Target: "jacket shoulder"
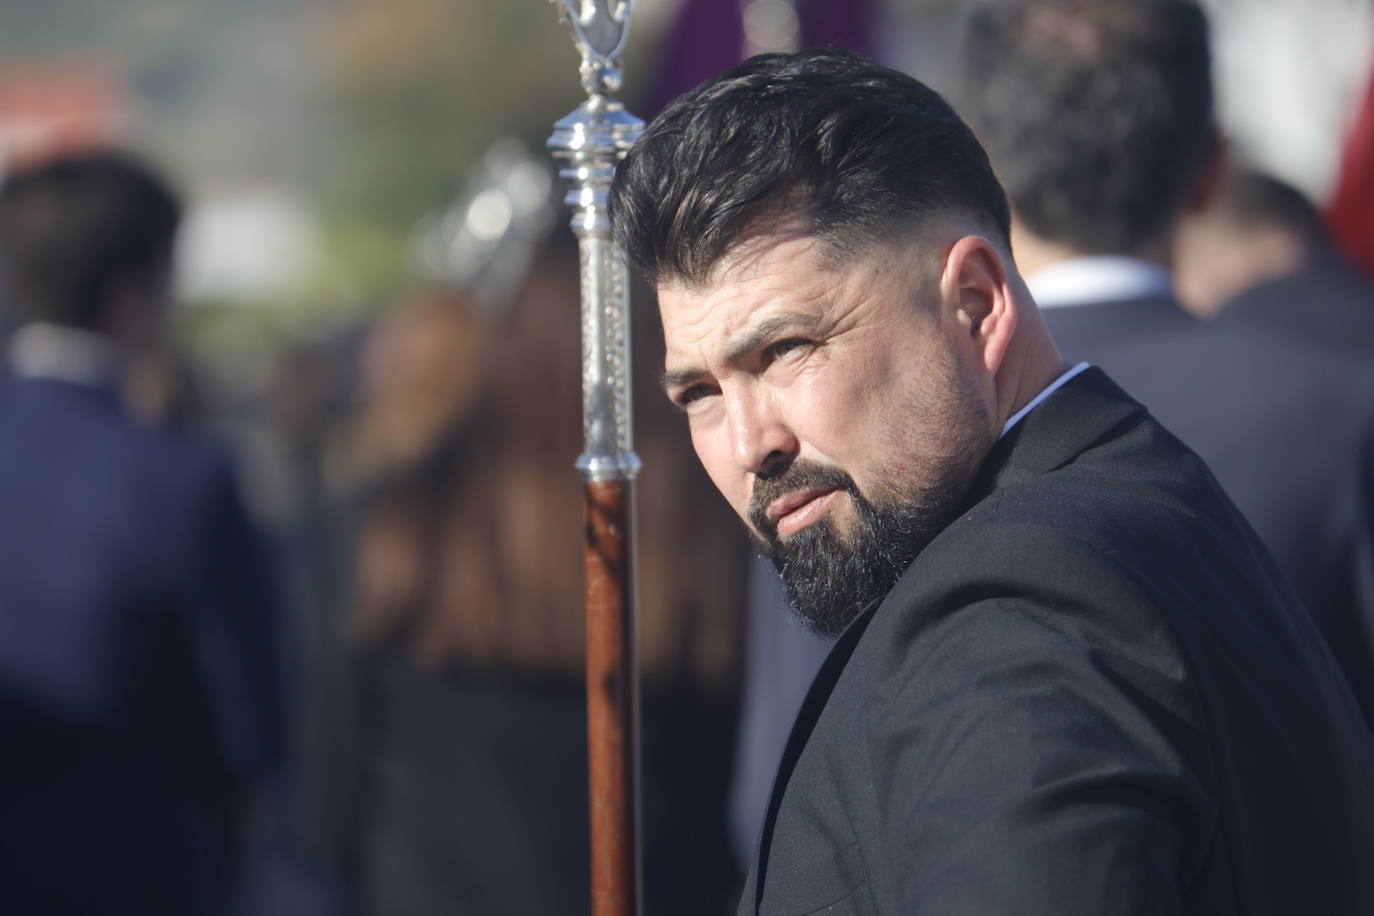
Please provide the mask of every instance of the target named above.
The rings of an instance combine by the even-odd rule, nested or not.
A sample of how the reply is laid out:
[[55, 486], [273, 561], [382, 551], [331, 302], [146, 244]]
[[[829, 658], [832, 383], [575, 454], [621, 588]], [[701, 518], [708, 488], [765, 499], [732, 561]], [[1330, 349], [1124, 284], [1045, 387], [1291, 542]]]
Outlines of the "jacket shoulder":
[[[861, 731], [865, 765], [880, 812], [871, 868], [889, 905], [903, 909], [919, 898], [930, 913], [1042, 912], [1050, 899], [1065, 913], [1107, 912], [1131, 899], [1159, 904], [1204, 867], [1216, 833], [1215, 778], [1208, 733], [1189, 667], [1167, 620], [1129, 570], [1092, 540], [1005, 503], [989, 507], [996, 524], [973, 524], [917, 562], [931, 572], [895, 591], [871, 624], [856, 662], [856, 689], [839, 691]], [[1116, 856], [1137, 860], [1102, 897], [1106, 885], [1078, 886], [1075, 875], [1090, 874]]]

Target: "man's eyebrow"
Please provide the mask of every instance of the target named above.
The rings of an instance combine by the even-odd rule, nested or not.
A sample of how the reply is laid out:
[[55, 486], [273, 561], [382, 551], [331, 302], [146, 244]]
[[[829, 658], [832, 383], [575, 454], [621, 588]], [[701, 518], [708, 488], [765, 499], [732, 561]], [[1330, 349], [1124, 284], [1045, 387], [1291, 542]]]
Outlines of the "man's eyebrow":
[[[730, 344], [725, 355], [726, 364], [738, 362], [787, 330], [813, 332], [820, 323], [818, 316], [798, 314], [783, 314], [768, 318], [744, 332], [742, 336]], [[704, 368], [692, 367], [662, 372], [660, 379], [663, 389], [669, 392], [676, 388], [686, 385], [708, 374]]]
[[785, 331], [792, 330], [813, 332], [820, 322], [817, 316], [791, 313], [774, 316], [764, 320], [746, 332], [728, 347], [725, 358], [728, 363], [734, 364], [757, 350]]
[[660, 382], [665, 392], [670, 392], [674, 389], [685, 385], [705, 375], [705, 370], [698, 368], [688, 368], [679, 370], [665, 371], [660, 375]]

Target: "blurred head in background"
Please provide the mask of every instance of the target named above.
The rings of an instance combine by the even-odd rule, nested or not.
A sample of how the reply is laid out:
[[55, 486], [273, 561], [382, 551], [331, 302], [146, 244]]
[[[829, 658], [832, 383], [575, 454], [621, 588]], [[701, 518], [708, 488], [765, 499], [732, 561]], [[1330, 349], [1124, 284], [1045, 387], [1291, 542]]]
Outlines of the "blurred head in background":
[[1025, 274], [1070, 255], [1127, 254], [1167, 264], [1179, 216], [1207, 195], [1222, 160], [1214, 114], [1208, 24], [1202, 8], [1188, 0], [991, 0], [974, 7], [967, 22], [962, 59], [961, 109], [983, 142], [1012, 203], [1016, 257]]
[[152, 168], [127, 152], [101, 150], [64, 155], [10, 175], [0, 187], [0, 265], [15, 325], [40, 323], [102, 334], [124, 359], [160, 349], [164, 341], [170, 295], [174, 244], [182, 210], [176, 195]]
[[1315, 253], [1330, 247], [1320, 213], [1302, 192], [1275, 177], [1255, 171], [1242, 170], [1230, 175], [1209, 207], [1190, 214], [1182, 226], [1175, 249], [1177, 286], [1181, 301], [1199, 316], [1211, 317], [1236, 295], [1254, 286], [1295, 271]]

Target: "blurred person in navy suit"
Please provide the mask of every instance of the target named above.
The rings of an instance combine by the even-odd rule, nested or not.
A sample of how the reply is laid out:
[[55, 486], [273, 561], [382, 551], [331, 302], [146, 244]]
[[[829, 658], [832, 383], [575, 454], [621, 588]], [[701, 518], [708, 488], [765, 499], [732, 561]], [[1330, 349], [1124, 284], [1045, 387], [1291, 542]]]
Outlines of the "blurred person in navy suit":
[[980, 136], [1013, 206], [1013, 246], [1029, 288], [1065, 358], [1098, 364], [1201, 457], [1259, 534], [1322, 631], [1362, 706], [1368, 723], [1374, 723], [1374, 374], [1368, 365], [1312, 344], [1241, 325], [1205, 324], [1181, 307], [1174, 289], [1175, 244], [1182, 219], [1215, 197], [1229, 166], [1214, 114], [1208, 22], [1200, 6], [1183, 0], [1005, 0], [979, 4], [970, 16], [963, 49], [962, 112]]
[[1230, 176], [1213, 202], [1185, 218], [1174, 250], [1181, 303], [1201, 317], [1260, 328], [1367, 359], [1374, 355], [1374, 283], [1345, 258], [1331, 241], [1317, 208], [1302, 192], [1272, 175], [1242, 168]]
[[123, 152], [95, 151], [66, 156], [9, 176], [0, 188], [0, 261], [16, 328], [7, 344], [7, 378], [0, 390], [0, 733], [0, 911], [16, 914], [204, 914], [224, 911], [234, 893], [236, 853], [248, 789], [276, 757], [279, 731], [273, 650], [277, 608], [265, 547], [244, 515], [227, 455], [217, 446], [146, 426], [127, 413], [118, 392], [123, 367], [166, 346], [173, 248], [181, 209], [175, 195], [149, 167]]

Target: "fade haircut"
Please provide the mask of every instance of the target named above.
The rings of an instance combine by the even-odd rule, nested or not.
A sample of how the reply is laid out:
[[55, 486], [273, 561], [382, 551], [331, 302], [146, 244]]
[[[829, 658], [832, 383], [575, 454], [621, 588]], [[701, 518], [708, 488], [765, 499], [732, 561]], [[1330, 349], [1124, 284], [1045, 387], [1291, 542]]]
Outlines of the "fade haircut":
[[972, 132], [937, 93], [910, 77], [847, 51], [829, 49], [757, 56], [677, 99], [651, 124], [617, 171], [608, 202], [616, 234], [633, 264], [655, 281], [671, 280], [700, 286], [731, 246], [768, 219], [799, 215], [835, 259], [861, 254], [874, 245], [895, 243], [935, 214], [959, 213], [973, 216], [994, 242], [1009, 250], [1009, 211], [1006, 198]]
[[126, 152], [100, 150], [67, 155], [9, 175], [0, 187], [0, 277], [19, 322], [45, 321], [98, 331], [105, 321], [110, 294], [119, 283], [149, 281], [169, 267], [181, 209], [175, 194], [151, 168]]
[[1019, 219], [1036, 235], [1088, 253], [1125, 253], [1162, 240], [1181, 212], [1216, 142], [1208, 26], [1204, 11], [1191, 0], [994, 0], [977, 5], [967, 18], [962, 55], [961, 108], [988, 149]]

